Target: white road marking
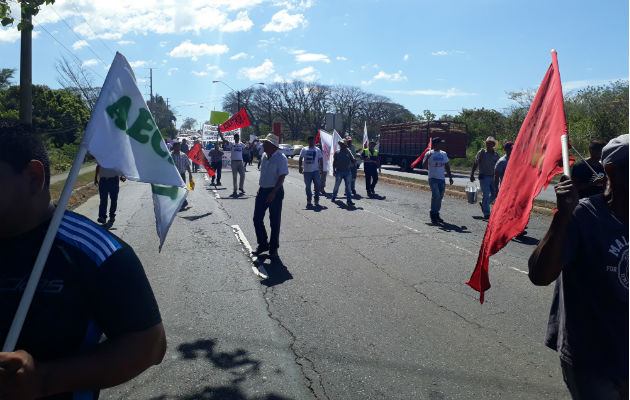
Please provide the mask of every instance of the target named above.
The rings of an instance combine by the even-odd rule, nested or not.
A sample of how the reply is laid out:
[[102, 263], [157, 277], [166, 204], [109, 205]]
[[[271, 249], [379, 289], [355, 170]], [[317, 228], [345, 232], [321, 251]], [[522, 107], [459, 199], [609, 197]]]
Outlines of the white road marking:
[[262, 263], [258, 263], [258, 258], [252, 254], [252, 249], [246, 237], [238, 225], [232, 225], [235, 235], [241, 243], [252, 262], [253, 263], [252, 268], [253, 272], [258, 276], [264, 279], [270, 278], [267, 272]]
[[213, 189], [212, 191], [214, 192], [215, 196], [216, 199], [220, 199], [221, 198], [219, 192], [217, 190]]
[[521, 273], [528, 275], [528, 272], [526, 271], [524, 271], [514, 267], [509, 267], [509, 268]]
[[377, 216], [378, 217], [392, 223], [396, 223], [395, 221], [385, 217], [381, 215], [365, 209], [363, 211], [370, 213]]

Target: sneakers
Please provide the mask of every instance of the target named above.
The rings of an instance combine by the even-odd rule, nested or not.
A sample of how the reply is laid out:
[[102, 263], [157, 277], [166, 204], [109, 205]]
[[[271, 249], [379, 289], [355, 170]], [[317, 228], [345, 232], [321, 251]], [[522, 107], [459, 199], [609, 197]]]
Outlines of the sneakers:
[[232, 197], [238, 197], [238, 195], [236, 191], [234, 191], [231, 196]]
[[435, 218], [438, 223], [443, 223], [444, 221], [440, 216], [438, 212], [436, 215], [435, 213]]
[[352, 189], [352, 191], [351, 189], [352, 195], [356, 195], [356, 193], [357, 195], [356, 190]]
[[269, 246], [267, 245], [258, 245], [257, 249], [253, 251], [252, 252], [253, 255], [260, 255], [260, 254], [269, 250]]
[[97, 220], [97, 222], [101, 224], [105, 224], [106, 223], [106, 219], [104, 218], [99, 217]]
[[115, 216], [110, 216], [109, 219], [109, 223], [112, 224], [115, 222]]
[[314, 203], [316, 207], [319, 207], [320, 203], [319, 205], [319, 199], [316, 199]]
[[331, 201], [334, 202], [336, 201], [336, 197], [334, 195], [331, 197]]
[[353, 206], [356, 204], [350, 200], [348, 200], [347, 203], [348, 206]]
[[220, 180], [217, 180], [217, 181], [216, 185], [219, 186], [221, 186], [221, 184]]
[[244, 195], [246, 192], [245, 193], [244, 189], [240, 188], [242, 189], [239, 189], [239, 192]]
[[438, 215], [433, 213], [430, 213], [430, 217], [431, 221], [433, 224], [437, 224], [439, 223], [438, 219]]

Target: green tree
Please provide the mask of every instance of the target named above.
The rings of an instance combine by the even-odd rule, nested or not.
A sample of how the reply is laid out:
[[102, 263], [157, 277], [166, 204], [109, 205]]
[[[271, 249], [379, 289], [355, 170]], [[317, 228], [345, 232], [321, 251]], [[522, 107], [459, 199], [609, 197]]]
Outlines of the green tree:
[[10, 87], [11, 81], [16, 70], [14, 69], [4, 68], [0, 70], [0, 90], [4, 90], [9, 88]]
[[197, 122], [196, 119], [190, 117], [186, 117], [188, 118], [185, 118], [181, 126], [179, 127], [182, 129], [189, 130], [193, 129], [197, 126]]
[[153, 99], [153, 101], [149, 101], [147, 104], [155, 120], [157, 126], [163, 136], [173, 138], [177, 136], [177, 131], [174, 125], [177, 119], [173, 113], [168, 107], [162, 96], [156, 94]]
[[[21, 12], [33, 16], [37, 15], [42, 5], [47, 4], [45, 5], [53, 4], [56, 0], [15, 0], [21, 4]], [[4, 26], [10, 25], [14, 22], [14, 18], [11, 14], [11, 11], [7, 0], [0, 0], [0, 23]], [[32, 29], [33, 27], [31, 20], [23, 20], [17, 25], [18, 30], [28, 29]]]

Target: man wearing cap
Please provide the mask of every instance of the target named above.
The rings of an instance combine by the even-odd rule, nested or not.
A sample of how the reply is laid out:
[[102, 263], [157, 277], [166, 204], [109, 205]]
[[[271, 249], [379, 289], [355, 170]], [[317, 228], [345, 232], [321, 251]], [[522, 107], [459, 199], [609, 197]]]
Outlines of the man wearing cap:
[[356, 163], [355, 157], [348, 147], [347, 141], [341, 140], [338, 143], [340, 147], [334, 154], [333, 165], [333, 174], [335, 177], [335, 183], [331, 199], [334, 203], [342, 180], [345, 182], [345, 191], [347, 199], [347, 206], [354, 206], [355, 204], [352, 200], [351, 188], [352, 170], [353, 167]]
[[315, 193], [315, 206], [319, 206], [319, 202], [321, 183], [321, 172], [323, 169], [323, 155], [320, 149], [315, 146], [315, 138], [311, 136], [307, 138], [308, 146], [301, 150], [299, 158], [299, 173], [304, 175], [304, 181], [306, 186], [307, 206], [308, 208], [312, 207], [312, 200], [313, 194], [311, 188], [311, 184], [313, 185]]
[[629, 350], [628, 343], [628, 205], [628, 134], [612, 139], [602, 150], [602, 161], [607, 177], [607, 185], [604, 193], [585, 198], [579, 200], [574, 182], [564, 175], [555, 187], [557, 199], [557, 211], [554, 215], [549, 229], [529, 259], [529, 279], [536, 285], [547, 285], [556, 281], [545, 342], [547, 346], [559, 353], [564, 380], [574, 399], [628, 399]]
[[[356, 195], [356, 191], [355, 186], [357, 175], [358, 168], [359, 164], [355, 162], [352, 167], [351, 170], [351, 191], [352, 195]], [[352, 139], [351, 135], [346, 137], [347, 146], [349, 150], [355, 158], [356, 160], [356, 149], [354, 145], [352, 143]]]
[[448, 173], [450, 184], [453, 185], [453, 180], [446, 152], [442, 151], [442, 146], [445, 140], [437, 137], [431, 139], [433, 149], [425, 154], [422, 164], [424, 169], [428, 170], [429, 183], [432, 194], [430, 214], [431, 222], [435, 224], [444, 222], [441, 218], [439, 214], [441, 208], [441, 204], [445, 190], [445, 171]]
[[578, 192], [579, 198], [587, 197], [604, 192], [604, 182], [606, 181], [604, 168], [601, 163], [602, 149], [606, 143], [598, 140], [594, 140], [590, 142], [589, 148], [590, 158], [585, 160], [581, 160], [573, 165], [572, 170], [571, 177]]
[[[189, 158], [186, 154], [181, 151], [181, 143], [179, 140], [175, 140], [173, 144], [173, 150], [171, 154], [172, 158], [177, 169], [181, 176], [185, 184], [186, 182], [186, 172], [188, 172], [188, 176], [191, 181], [193, 180], [190, 166], [191, 162]], [[188, 201], [185, 199], [180, 209], [182, 210], [188, 205]]]
[[479, 179], [483, 197], [480, 205], [483, 213], [484, 219], [488, 219], [490, 215], [490, 206], [496, 197], [496, 193], [494, 183], [494, 168], [500, 157], [494, 150], [495, 146], [499, 144], [494, 137], [489, 136], [486, 140], [486, 149], [480, 149], [476, 156], [472, 169], [470, 177], [470, 181], [474, 183], [475, 179], [474, 174], [478, 166], [479, 168]]
[[377, 169], [381, 169], [381, 162], [380, 157], [378, 154], [378, 150], [375, 150], [376, 143], [372, 141], [373, 142], [369, 142], [369, 147], [363, 150], [362, 157], [364, 161], [364, 169], [366, 185], [366, 190], [369, 197], [375, 196], [375, 187], [378, 180], [378, 173]]
[[[281, 220], [282, 202], [284, 196], [283, 183], [286, 175], [288, 175], [288, 162], [285, 155], [281, 152], [277, 151], [279, 146], [279, 137], [273, 134], [268, 134], [263, 141], [264, 152], [261, 162], [261, 170], [259, 180], [259, 189], [255, 201], [255, 207], [253, 221], [258, 244], [257, 248], [253, 253], [258, 255], [269, 250], [270, 257], [274, 258], [278, 258], [279, 236]], [[271, 232], [269, 242], [264, 222], [264, 217], [267, 209], [269, 209], [269, 215]]]
[[504, 176], [505, 172], [512, 150], [513, 146], [513, 142], [509, 141], [504, 144], [504, 149], [506, 154], [499, 159], [496, 164], [494, 168], [494, 185], [495, 193], [498, 195], [499, 188]]
[[215, 175], [216, 177], [216, 185], [221, 186], [221, 175], [223, 163], [223, 153], [217, 143], [209, 152], [210, 161], [211, 167], [215, 172], [211, 179], [211, 184], [215, 184]]
[[233, 181], [233, 190], [232, 197], [237, 197], [237, 175], [239, 175], [240, 179], [238, 187], [240, 194], [244, 194], [245, 166], [243, 160], [243, 152], [247, 145], [240, 143], [240, 137], [238, 134], [234, 134], [234, 143], [229, 142], [223, 137], [223, 133], [219, 132], [220, 137], [224, 144], [225, 151], [230, 151], [231, 165]]

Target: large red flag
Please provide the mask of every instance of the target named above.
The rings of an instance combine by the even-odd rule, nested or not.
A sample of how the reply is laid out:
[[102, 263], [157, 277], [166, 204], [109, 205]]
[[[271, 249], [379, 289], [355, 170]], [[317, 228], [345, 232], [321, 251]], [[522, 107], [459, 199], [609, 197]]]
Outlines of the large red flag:
[[193, 162], [205, 168], [209, 176], [211, 177], [215, 175], [215, 173], [206, 157], [202, 150], [201, 143], [197, 143], [188, 151], [187, 155], [191, 160]]
[[562, 164], [561, 135], [568, 134], [565, 116], [561, 83], [556, 52], [552, 49], [552, 62], [541, 84], [520, 130], [512, 151], [496, 201], [490, 217], [479, 253], [477, 263], [473, 273], [467, 284], [480, 293], [480, 302], [484, 303], [484, 292], [490, 288], [488, 272], [489, 257], [499, 251], [513, 238], [522, 232], [528, 222], [534, 199], [540, 192], [542, 188], [547, 186], [553, 176], [563, 171]]
[[220, 132], [226, 132], [240, 128], [246, 127], [251, 125], [251, 124], [246, 111], [244, 107], [238, 113], [234, 115], [229, 119], [218, 127]]
[[429, 142], [427, 147], [422, 153], [409, 167], [413, 169], [416, 165], [416, 164], [422, 161], [426, 153], [431, 149], [432, 145], [432, 138], [430, 138]]

